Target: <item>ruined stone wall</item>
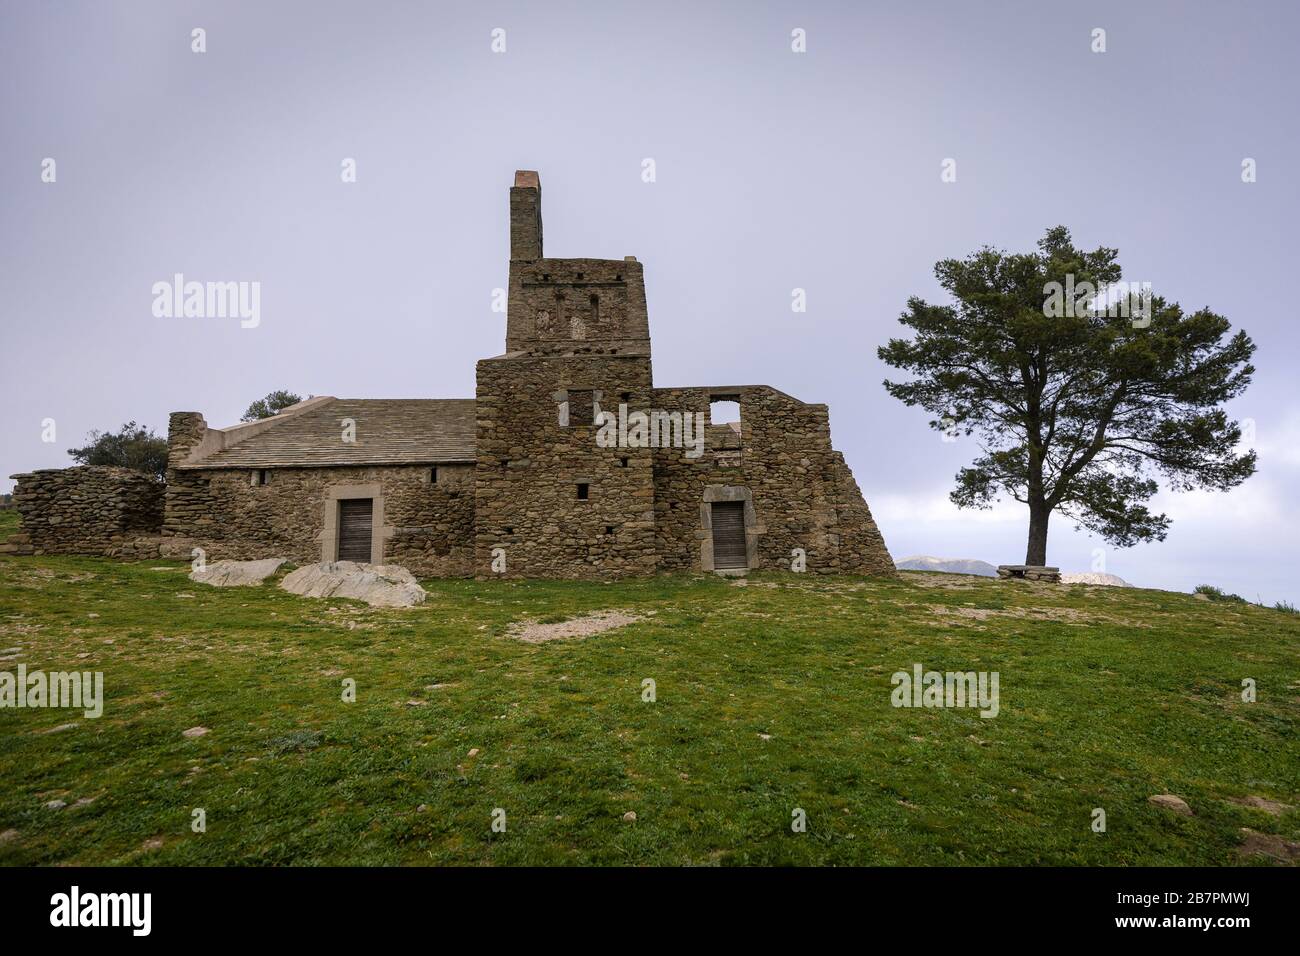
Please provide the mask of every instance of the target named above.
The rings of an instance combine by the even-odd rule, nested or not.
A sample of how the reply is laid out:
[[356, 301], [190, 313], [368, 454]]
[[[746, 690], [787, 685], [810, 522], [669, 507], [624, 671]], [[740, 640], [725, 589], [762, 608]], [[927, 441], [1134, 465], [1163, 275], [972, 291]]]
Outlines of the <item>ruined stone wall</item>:
[[[650, 359], [646, 356], [579, 355], [563, 357], [502, 357], [477, 363], [478, 459], [475, 486], [477, 523], [475, 573], [480, 576], [492, 575], [492, 549], [504, 548], [507, 577], [611, 578], [653, 572], [656, 567], [652, 465], [650, 449], [598, 448], [595, 425], [559, 425], [560, 406], [571, 392], [592, 391], [592, 401], [602, 408], [616, 408], [620, 400], [646, 407], [651, 387]], [[578, 499], [577, 484], [587, 483], [589, 498]]]
[[266, 485], [254, 485], [249, 469], [194, 470], [184, 469], [170, 471], [163, 530], [165, 554], [188, 558], [193, 547], [202, 547], [208, 560], [283, 557], [300, 564], [321, 561], [321, 539], [324, 529], [331, 487], [376, 484], [383, 499], [384, 563], [400, 564], [418, 575], [464, 577], [471, 573], [474, 533], [473, 465], [467, 464], [439, 464], [437, 484], [430, 482], [430, 466], [270, 469]]
[[23, 554], [82, 554], [137, 558], [157, 553], [157, 540], [163, 517], [163, 485], [153, 477], [134, 470], [111, 466], [78, 466], [69, 468], [41, 470], [13, 476], [17, 481], [12, 498], [20, 516], [20, 531], [2, 547], [5, 552]]
[[609, 352], [649, 351], [649, 333], [642, 264], [630, 257], [622, 260], [578, 259], [544, 259], [510, 263], [507, 350], [512, 351], [527, 350], [533, 354], [564, 352], [585, 342]]
[[708, 412], [710, 399], [735, 398], [741, 405], [741, 432], [738, 440], [730, 430], [711, 426], [707, 431], [704, 456], [692, 461], [678, 448], [663, 448], [654, 452], [656, 539], [661, 570], [702, 569], [702, 543], [710, 536], [700, 513], [709, 488], [719, 500], [741, 500], [722, 489], [747, 490], [754, 520], [746, 532], [753, 537], [755, 568], [790, 570], [793, 548], [805, 550], [808, 573], [852, 573], [893, 574], [893, 565], [876, 525], [841, 455], [831, 448], [827, 406], [804, 403], [763, 385], [731, 389], [654, 389], [653, 400], [656, 409]]

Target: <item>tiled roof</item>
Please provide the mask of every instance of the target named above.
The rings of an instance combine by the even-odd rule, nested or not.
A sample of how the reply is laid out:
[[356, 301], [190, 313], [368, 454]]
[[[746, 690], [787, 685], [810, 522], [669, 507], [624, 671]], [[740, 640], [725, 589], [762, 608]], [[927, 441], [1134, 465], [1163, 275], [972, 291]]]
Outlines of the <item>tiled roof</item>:
[[[304, 467], [428, 463], [474, 461], [476, 445], [476, 404], [474, 399], [429, 399], [397, 400], [331, 399], [315, 408], [288, 418], [246, 439], [182, 467], [194, 469]], [[355, 421], [355, 442], [349, 443], [342, 440], [345, 418]]]

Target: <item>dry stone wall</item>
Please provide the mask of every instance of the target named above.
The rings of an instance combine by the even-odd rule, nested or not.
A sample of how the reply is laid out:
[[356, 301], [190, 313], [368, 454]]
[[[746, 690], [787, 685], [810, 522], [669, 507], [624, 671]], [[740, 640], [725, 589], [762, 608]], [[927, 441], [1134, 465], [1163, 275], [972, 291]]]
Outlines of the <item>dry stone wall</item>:
[[[585, 419], [594, 421], [594, 408], [616, 409], [620, 401], [646, 408], [650, 394], [651, 370], [648, 356], [574, 355], [547, 357], [506, 357], [479, 362], [477, 375], [478, 457], [475, 487], [477, 523], [475, 573], [480, 576], [609, 578], [651, 573], [656, 569], [652, 461], [649, 449], [599, 448], [594, 424], [560, 425], [560, 405], [576, 392], [570, 417], [581, 416], [577, 401], [594, 403]], [[504, 560], [504, 571], [493, 571], [494, 548]], [[587, 498], [579, 498], [579, 484], [587, 486]]]
[[754, 566], [767, 569], [791, 570], [793, 549], [804, 549], [807, 573], [858, 573], [893, 575], [893, 563], [845, 460], [831, 446], [827, 406], [806, 404], [765, 385], [730, 389], [654, 389], [655, 408], [708, 413], [711, 400], [725, 396], [740, 401], [741, 433], [711, 425], [706, 431], [706, 450], [701, 458], [689, 459], [677, 448], [657, 449], [654, 458], [657, 546], [661, 570], [702, 568], [702, 543], [708, 536], [700, 510], [709, 488], [746, 491], [753, 508]]
[[202, 548], [208, 560], [283, 557], [298, 563], [320, 562], [327, 507], [337, 506], [329, 493], [337, 486], [376, 485], [382, 501], [384, 536], [382, 560], [428, 576], [465, 576], [471, 572], [474, 517], [473, 465], [467, 464], [438, 464], [437, 482], [431, 481], [431, 466], [270, 469], [264, 485], [254, 485], [249, 469], [172, 470], [166, 493], [165, 554], [188, 558], [193, 547]]
[[78, 466], [69, 468], [41, 470], [12, 476], [16, 481], [13, 500], [20, 517], [20, 531], [0, 547], [0, 553], [35, 554], [86, 554], [133, 558], [156, 555], [163, 516], [163, 483], [141, 472], [113, 466]]

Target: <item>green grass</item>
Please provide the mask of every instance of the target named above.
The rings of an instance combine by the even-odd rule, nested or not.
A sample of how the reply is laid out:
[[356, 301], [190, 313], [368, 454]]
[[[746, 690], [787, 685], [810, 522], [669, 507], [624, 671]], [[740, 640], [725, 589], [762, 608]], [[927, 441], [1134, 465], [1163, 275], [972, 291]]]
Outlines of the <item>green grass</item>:
[[[430, 581], [427, 605], [399, 611], [293, 597], [273, 586], [219, 590], [188, 581], [182, 564], [43, 557], [0, 558], [0, 670], [102, 670], [107, 702], [99, 720], [64, 710], [0, 710], [0, 864], [1035, 864], [1237, 864], [1243, 828], [1300, 839], [1300, 812], [1275, 817], [1230, 801], [1250, 794], [1300, 804], [1300, 620], [1289, 613], [1156, 591], [1038, 585], [912, 573], [893, 580], [758, 574], [739, 586], [712, 576], [665, 577], [622, 583]], [[892, 708], [890, 674], [921, 662], [927, 669], [1000, 672], [1000, 715], [985, 721], [973, 710]], [[520, 618], [555, 620], [602, 608], [633, 609], [644, 621], [580, 640], [525, 645], [503, 633]], [[1147, 804], [1152, 793], [1178, 793], [1196, 810], [1186, 818]], [[1258, 702], [1241, 702], [1242, 678], [1256, 680]], [[791, 832], [792, 809], [807, 812], [807, 833]], [[1094, 807], [1107, 811], [1107, 833], [1091, 831]], [[191, 832], [192, 809], [206, 810], [207, 832]], [[493, 808], [506, 810], [506, 833], [491, 832]], [[343, 679], [356, 680], [357, 702], [341, 701]], [[656, 681], [657, 701], [642, 702], [644, 678]], [[200, 724], [211, 732], [192, 740], [181, 733]]]

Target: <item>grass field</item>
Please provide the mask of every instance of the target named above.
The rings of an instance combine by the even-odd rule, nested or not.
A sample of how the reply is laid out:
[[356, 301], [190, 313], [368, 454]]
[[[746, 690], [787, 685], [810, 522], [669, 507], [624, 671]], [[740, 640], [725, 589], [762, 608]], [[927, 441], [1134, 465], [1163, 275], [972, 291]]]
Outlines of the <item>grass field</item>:
[[[0, 559], [0, 669], [103, 671], [104, 716], [55, 709], [0, 709], [0, 864], [1212, 864], [1267, 863], [1300, 835], [1300, 812], [1274, 814], [1233, 801], [1249, 797], [1300, 803], [1300, 618], [1277, 611], [1153, 591], [1035, 585], [909, 572], [896, 581], [759, 574], [739, 584], [713, 577], [667, 577], [624, 583], [430, 581], [424, 607], [394, 611], [293, 597], [275, 587], [216, 589], [188, 581], [184, 564], [42, 557]], [[987, 720], [971, 709], [895, 709], [890, 676], [917, 663], [928, 669], [999, 672], [1000, 714]], [[553, 621], [599, 609], [624, 609], [644, 619], [588, 638], [526, 644], [506, 634], [512, 621]], [[1195, 813], [1184, 817], [1147, 802], [1161, 792], [1182, 796]], [[1241, 701], [1243, 678], [1257, 681], [1258, 702]], [[1092, 831], [1093, 808], [1106, 810], [1106, 833]], [[806, 813], [807, 832], [791, 832], [795, 807]], [[357, 701], [342, 701], [343, 680], [356, 680]], [[191, 831], [194, 809], [205, 810], [206, 832]], [[491, 831], [494, 809], [505, 810], [505, 833]], [[656, 681], [656, 701], [643, 702], [644, 679]]]

